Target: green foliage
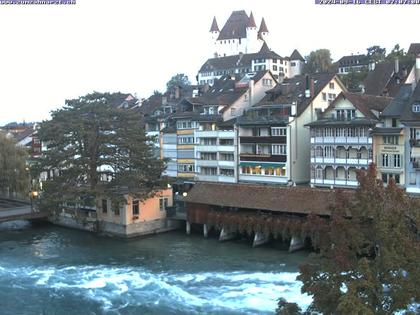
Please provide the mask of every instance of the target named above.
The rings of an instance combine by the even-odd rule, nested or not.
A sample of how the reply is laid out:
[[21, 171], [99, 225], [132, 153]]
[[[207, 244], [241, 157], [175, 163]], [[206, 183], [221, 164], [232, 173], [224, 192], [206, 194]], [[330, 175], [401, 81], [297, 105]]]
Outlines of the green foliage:
[[333, 69], [331, 54], [329, 50], [327, 49], [319, 49], [315, 51], [312, 51], [306, 58], [306, 63], [303, 70], [304, 73], [307, 74], [332, 71]]
[[300, 307], [295, 303], [288, 303], [284, 298], [280, 298], [278, 302], [278, 307], [276, 311], [276, 315], [301, 315], [302, 313], [302, 311]]
[[30, 178], [26, 163], [28, 156], [27, 151], [23, 148], [17, 145], [17, 143], [11, 139], [7, 138], [4, 134], [0, 133], [0, 194], [8, 195], [12, 196], [16, 194], [22, 194], [26, 196], [30, 188]]
[[153, 91], [153, 96], [162, 96], [162, 93], [160, 91], [156, 90]]
[[314, 235], [318, 236], [312, 241], [318, 253], [312, 254], [308, 262], [301, 266], [299, 278], [303, 283], [302, 291], [313, 296], [313, 302], [308, 310], [329, 314], [393, 314], [398, 311], [406, 309], [409, 304], [420, 300], [420, 270], [418, 262], [420, 261], [420, 246], [418, 230], [420, 220], [417, 201], [409, 198], [392, 181], [386, 188], [376, 177], [376, 168], [372, 165], [367, 172], [358, 174], [359, 187], [353, 199], [339, 193], [330, 221], [311, 217]]
[[348, 73], [343, 75], [340, 75], [340, 78], [346, 87], [348, 91], [353, 92], [357, 92], [361, 91], [361, 86], [366, 77], [368, 73], [368, 69], [364, 69], [361, 71], [356, 71], [352, 68], [350, 68]]
[[166, 87], [167, 85], [167, 91], [171, 91], [172, 90], [177, 86], [182, 87], [180, 88], [187, 86], [191, 84], [188, 78], [188, 76], [182, 73], [179, 73], [171, 77], [171, 79], [167, 82]]
[[38, 166], [39, 171], [53, 171], [57, 174], [50, 180], [45, 182], [42, 204], [48, 207], [67, 201], [71, 202], [75, 201], [93, 205], [96, 198], [105, 196], [117, 202], [124, 202], [123, 194], [129, 193], [140, 199], [144, 199], [150, 196], [163, 185], [161, 175], [164, 168], [164, 162], [154, 157], [151, 143], [152, 139], [146, 136], [144, 129], [140, 123], [140, 115], [137, 111], [117, 108], [114, 104], [115, 94], [95, 92], [77, 99], [67, 100], [63, 108], [52, 112], [52, 119], [42, 123], [38, 134], [41, 140], [48, 145], [48, 149], [40, 160]]
[[399, 44], [396, 44], [390, 53], [386, 56], [386, 60], [391, 61], [395, 61], [393, 60], [398, 59], [399, 61], [404, 63], [405, 62], [414, 61], [414, 59], [415, 59], [413, 55], [408, 55], [403, 48], [400, 48]]
[[386, 49], [381, 47], [377, 45], [367, 48], [367, 55], [370, 63], [378, 63], [384, 61], [386, 56]]

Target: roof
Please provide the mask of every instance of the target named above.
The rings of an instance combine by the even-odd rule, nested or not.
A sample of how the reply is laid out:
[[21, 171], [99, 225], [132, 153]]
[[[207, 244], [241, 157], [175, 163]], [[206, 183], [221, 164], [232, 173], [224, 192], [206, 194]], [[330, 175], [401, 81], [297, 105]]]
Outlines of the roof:
[[263, 32], [267, 33], [269, 32], [264, 18], [262, 18], [260, 26], [258, 33], [263, 33]]
[[[207, 183], [199, 182], [193, 186], [185, 199], [186, 202], [221, 206], [273, 211], [305, 214], [314, 213], [322, 215], [330, 215], [330, 206], [335, 203], [335, 198], [336, 190], [332, 190], [303, 187], [288, 187], [248, 184]], [[355, 193], [352, 191], [346, 191], [346, 193]], [[254, 197], [259, 195], [259, 199]]]
[[388, 127], [390, 128], [377, 127], [373, 129], [371, 133], [373, 134], [380, 135], [400, 135], [400, 134], [403, 129], [404, 128]]
[[18, 133], [14, 134], [13, 133], [13, 138], [18, 142], [19, 142], [30, 136], [37, 132], [33, 127], [28, 127], [28, 128]]
[[420, 84], [417, 84], [416, 88], [414, 90], [411, 95], [411, 96], [404, 109], [401, 116], [401, 121], [403, 121], [406, 123], [415, 123], [416, 125], [420, 125], [420, 113], [417, 113], [413, 112], [412, 107], [413, 104], [419, 104], [420, 106]]
[[393, 99], [389, 97], [370, 95], [353, 93], [346, 92], [342, 92], [331, 104], [329, 107], [334, 107], [340, 98], [343, 97], [347, 99], [367, 118], [374, 119], [378, 119], [377, 114], [373, 112], [381, 113], [389, 104]]
[[404, 83], [410, 71], [414, 65], [414, 61], [407, 61], [405, 62], [400, 62], [399, 69], [400, 70], [397, 74], [394, 72], [395, 68], [395, 62], [383, 62], [376, 65], [374, 70], [370, 72], [365, 80], [364, 84], [365, 88], [365, 93], [372, 95], [383, 95], [396, 96], [400, 88]]
[[408, 55], [412, 55], [417, 56], [419, 53], [420, 55], [420, 43], [411, 43], [407, 53]]
[[406, 85], [402, 85], [399, 91], [395, 97], [394, 97], [390, 103], [384, 110], [381, 115], [381, 117], [400, 117], [403, 112], [405, 107], [409, 100], [412, 93], [412, 88], [411, 84], [404, 84]]
[[107, 100], [108, 104], [114, 107], [121, 107], [123, 106], [129, 108], [133, 107], [137, 104], [138, 100], [129, 93], [124, 93], [119, 92], [115, 93], [111, 93], [107, 98]]
[[336, 79], [340, 82], [335, 73], [315, 73], [309, 77], [314, 80], [314, 95], [308, 98], [305, 97], [306, 83], [306, 75], [301, 75], [290, 78], [284, 79], [282, 83], [277, 84], [273, 89], [266, 92], [266, 96], [258, 103], [254, 107], [263, 105], [280, 104], [291, 104], [296, 102], [297, 106], [297, 114], [298, 116], [305, 111], [311, 102], [331, 80]]
[[251, 71], [252, 60], [257, 59], [282, 59], [282, 57], [273, 51], [269, 49], [265, 42], [258, 53], [246, 54], [241, 54], [221, 57], [213, 58], [208, 59], [200, 68], [199, 72], [204, 72], [221, 70], [225, 70], [243, 68], [247, 68]]
[[298, 60], [305, 61], [305, 60], [302, 56], [297, 49], [295, 49], [290, 56], [290, 60]]
[[141, 113], [144, 115], [152, 115], [156, 110], [162, 106], [162, 96], [160, 95], [151, 95], [147, 100], [143, 101], [143, 102], [139, 108], [140, 113]]
[[249, 28], [256, 28], [256, 25], [254, 17], [252, 12], [251, 12], [247, 26]]
[[214, 17], [212, 23], [210, 30], [210, 32], [218, 32], [220, 31], [216, 20], [216, 17]]
[[218, 35], [218, 40], [235, 39], [242, 38], [246, 38], [246, 30], [247, 26], [250, 22], [250, 19], [244, 10], [239, 11], [233, 11], [231, 15], [228, 19], [220, 32], [219, 37]]
[[369, 63], [369, 59], [366, 55], [362, 54], [363, 55], [355, 55], [343, 56], [338, 62], [340, 66], [349, 66], [368, 65]]

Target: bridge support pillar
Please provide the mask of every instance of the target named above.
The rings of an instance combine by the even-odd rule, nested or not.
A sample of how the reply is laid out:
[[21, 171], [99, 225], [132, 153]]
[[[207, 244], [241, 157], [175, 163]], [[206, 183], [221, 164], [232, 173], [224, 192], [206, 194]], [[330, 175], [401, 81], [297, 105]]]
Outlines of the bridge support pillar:
[[189, 235], [190, 235], [191, 231], [191, 226], [189, 222], [187, 220], [186, 222], [186, 234]]
[[207, 224], [203, 224], [203, 235], [206, 239], [208, 236], [208, 228]]
[[262, 245], [266, 243], [270, 240], [270, 238], [265, 236], [264, 234], [260, 232], [256, 232], [254, 238], [252, 246], [255, 247]]
[[226, 241], [234, 239], [236, 237], [236, 233], [235, 232], [231, 232], [225, 229], [222, 229], [219, 237], [219, 241]]
[[291, 241], [290, 240], [289, 252], [294, 252], [304, 248], [305, 247], [305, 243], [300, 236], [292, 236]]

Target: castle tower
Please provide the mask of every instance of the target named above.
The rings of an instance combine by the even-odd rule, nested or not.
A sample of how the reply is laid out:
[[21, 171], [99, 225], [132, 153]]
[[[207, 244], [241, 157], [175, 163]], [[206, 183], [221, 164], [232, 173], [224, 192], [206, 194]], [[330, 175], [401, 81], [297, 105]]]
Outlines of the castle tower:
[[251, 12], [248, 23], [246, 29], [246, 33], [247, 39], [246, 37], [247, 44], [244, 53], [251, 53], [256, 49], [258, 42], [258, 35], [257, 28], [254, 17], [252, 12]]
[[216, 19], [216, 17], [215, 16], [212, 22], [210, 30], [211, 42], [211, 48], [213, 51], [214, 57], [217, 57], [216, 42], [219, 36], [220, 32]]
[[268, 34], [269, 32], [264, 18], [262, 18], [262, 19], [259, 30], [258, 31], [258, 36], [261, 40], [266, 41], [268, 36]]

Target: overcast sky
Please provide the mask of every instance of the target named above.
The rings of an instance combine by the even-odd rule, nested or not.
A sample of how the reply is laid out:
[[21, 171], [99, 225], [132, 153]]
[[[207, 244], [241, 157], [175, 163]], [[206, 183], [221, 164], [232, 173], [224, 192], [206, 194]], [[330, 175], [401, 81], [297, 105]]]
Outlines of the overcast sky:
[[49, 118], [49, 112], [63, 105], [65, 99], [74, 98], [92, 91], [116, 91], [136, 93], [138, 97], [148, 97], [155, 89], [163, 91], [168, 80], [174, 73], [186, 73], [194, 84], [197, 70], [211, 55], [209, 48], [209, 30], [213, 16], [216, 16], [220, 29], [233, 10], [253, 11], [257, 24], [265, 17], [270, 34], [268, 45], [280, 55], [289, 55], [295, 47], [305, 56], [313, 49], [330, 48], [334, 60], [351, 53], [364, 53], [366, 48], [375, 44], [383, 46], [390, 50], [396, 42], [406, 49], [411, 42], [420, 42], [420, 35], [415, 33], [420, 6], [387, 6], [383, 5], [343, 6], [316, 6], [313, 0], [227, 0], [202, 1], [198, 0], [154, 0], [150, 1], [128, 0], [77, 0], [77, 5], [45, 6], [0, 6], [0, 125], [13, 121], [39, 121]]

